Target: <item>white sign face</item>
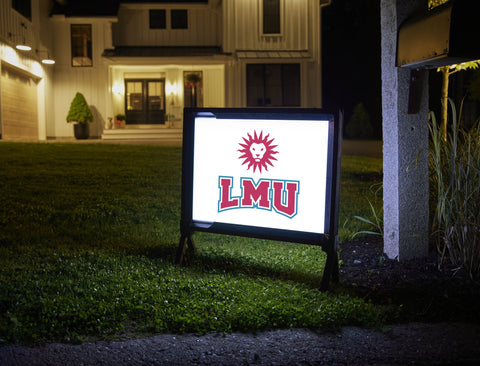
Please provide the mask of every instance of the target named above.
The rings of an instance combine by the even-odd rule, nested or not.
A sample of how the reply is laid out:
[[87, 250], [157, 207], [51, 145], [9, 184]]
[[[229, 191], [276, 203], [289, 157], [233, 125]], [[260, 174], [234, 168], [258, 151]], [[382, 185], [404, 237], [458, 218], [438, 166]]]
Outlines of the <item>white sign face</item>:
[[222, 223], [317, 233], [321, 234], [325, 233], [325, 210], [328, 150], [329, 120], [306, 120], [222, 119], [204, 117], [195, 117], [192, 220], [210, 223]]

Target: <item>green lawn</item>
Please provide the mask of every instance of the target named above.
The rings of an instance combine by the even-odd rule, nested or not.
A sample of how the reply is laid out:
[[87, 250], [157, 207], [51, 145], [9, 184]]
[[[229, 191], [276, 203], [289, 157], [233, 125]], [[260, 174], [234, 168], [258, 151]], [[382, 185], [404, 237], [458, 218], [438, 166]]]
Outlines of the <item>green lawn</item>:
[[[158, 332], [205, 332], [213, 330], [222, 332], [294, 327], [331, 328], [346, 324], [377, 325], [384, 321], [385, 309], [341, 293], [333, 295], [319, 292], [325, 257], [320, 248], [306, 245], [197, 233], [194, 238], [198, 251], [196, 258], [187, 257], [187, 266], [180, 268], [173, 264], [179, 237], [181, 161], [181, 148], [143, 145], [10, 143], [1, 142], [0, 150], [0, 342], [67, 341], [140, 335]], [[371, 217], [368, 199], [379, 209], [382, 199], [376, 199], [371, 187], [381, 182], [381, 160], [346, 156], [342, 160], [340, 236], [344, 242], [354, 233], [365, 228], [354, 216]]]

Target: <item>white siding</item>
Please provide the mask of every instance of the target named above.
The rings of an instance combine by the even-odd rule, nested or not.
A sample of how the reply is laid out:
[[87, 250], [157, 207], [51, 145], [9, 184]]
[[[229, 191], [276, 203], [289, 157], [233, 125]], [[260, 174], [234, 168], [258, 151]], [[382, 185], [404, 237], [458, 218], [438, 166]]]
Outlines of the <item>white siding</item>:
[[[281, 0], [283, 8], [281, 18], [281, 35], [262, 35], [261, 24], [262, 0], [223, 0], [223, 51], [235, 54], [239, 51], [255, 51], [248, 53], [250, 58], [239, 58], [226, 65], [226, 105], [232, 107], [246, 107], [246, 65], [250, 63], [299, 63], [301, 68], [301, 107], [321, 107], [321, 11], [319, 0]], [[297, 58], [288, 56], [286, 51], [307, 51]], [[273, 52], [269, 53], [262, 51], [281, 51], [282, 57], [270, 56], [278, 53]]]
[[[51, 4], [50, 0], [37, 0], [31, 2], [31, 19], [26, 18], [12, 8], [12, 4], [11, 0], [0, 0], [0, 59], [3, 64], [11, 65], [31, 75], [38, 81], [37, 86], [38, 125], [39, 139], [45, 139], [48, 134], [47, 130], [53, 123], [51, 104], [52, 96], [52, 91], [51, 76], [53, 72], [53, 66], [40, 64], [40, 60], [48, 54], [53, 56], [53, 43], [51, 35], [51, 30], [48, 17]], [[18, 41], [24, 41], [33, 49], [30, 51], [19, 51], [14, 48]]]
[[224, 67], [222, 66], [215, 69], [207, 69], [203, 71], [204, 77], [204, 107], [225, 107], [225, 88], [224, 71]]
[[36, 53], [36, 50], [46, 50], [51, 51], [52, 43], [51, 35], [48, 19], [48, 12], [50, 8], [50, 0], [40, 0], [32, 1], [32, 15], [31, 20], [26, 18], [12, 8], [11, 4], [12, 0], [0, 0], [0, 39], [11, 46], [15, 46], [17, 42], [24, 39], [27, 44], [31, 46], [32, 50], [24, 55], [34, 59], [40, 58]]
[[225, 0], [223, 4], [224, 8], [224, 27], [225, 31], [224, 50], [230, 52], [237, 50], [303, 50], [309, 49], [311, 40], [311, 34], [309, 34], [309, 25], [316, 21], [319, 26], [319, 11], [317, 6], [316, 11], [312, 12], [310, 7], [313, 0], [283, 0], [282, 30], [282, 34], [278, 36], [277, 35], [267, 36], [262, 35], [260, 14], [261, 14], [261, 0], [244, 0], [240, 1], [230, 0]]
[[[81, 92], [85, 96], [94, 116], [94, 121], [90, 126], [90, 137], [96, 137], [101, 135], [107, 116], [107, 96], [110, 92], [108, 85], [108, 68], [101, 56], [106, 45], [105, 34], [109, 21], [94, 20], [86, 18], [54, 22], [54, 36], [56, 49], [63, 51], [56, 53], [56, 60], [54, 80], [55, 137], [73, 137], [73, 126], [65, 121], [72, 100], [77, 92]], [[70, 24], [92, 24], [92, 43], [93, 67], [71, 67]]]
[[[14, 46], [17, 41], [25, 39], [25, 41], [32, 47], [32, 51], [36, 49], [39, 41], [38, 36], [34, 31], [33, 25], [34, 17], [35, 17], [32, 13], [32, 21], [24, 17], [19, 13], [12, 9], [11, 0], [0, 0], [0, 35], [2, 39]], [[24, 24], [26, 28], [21, 25]]]
[[[149, 9], [144, 7], [137, 9], [124, 6], [120, 8], [118, 15], [118, 23], [113, 24], [112, 28], [114, 43], [117, 46], [216, 46], [220, 45], [221, 33], [219, 16], [207, 6], [201, 7], [188, 7], [188, 29], [171, 29], [169, 17], [171, 7], [165, 8], [167, 12], [167, 29], [149, 29]], [[180, 6], [175, 9], [182, 9]], [[158, 5], [154, 8], [158, 9]]]

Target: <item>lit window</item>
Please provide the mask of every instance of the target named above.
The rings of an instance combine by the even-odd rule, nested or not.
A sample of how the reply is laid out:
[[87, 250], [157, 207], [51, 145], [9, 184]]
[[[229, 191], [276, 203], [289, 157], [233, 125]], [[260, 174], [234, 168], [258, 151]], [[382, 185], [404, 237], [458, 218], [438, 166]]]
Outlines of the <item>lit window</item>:
[[87, 66], [93, 66], [92, 51], [92, 29], [91, 25], [87, 25], [71, 24], [71, 44], [72, 62], [72, 66], [78, 67]]

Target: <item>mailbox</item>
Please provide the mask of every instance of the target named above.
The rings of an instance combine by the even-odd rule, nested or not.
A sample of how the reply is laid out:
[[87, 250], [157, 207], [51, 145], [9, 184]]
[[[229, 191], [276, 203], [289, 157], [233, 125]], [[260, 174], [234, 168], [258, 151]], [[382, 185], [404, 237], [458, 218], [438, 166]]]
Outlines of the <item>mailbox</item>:
[[400, 27], [398, 33], [396, 66], [411, 68], [435, 68], [480, 59], [480, 28], [478, 24], [478, 14], [476, 7], [478, 0], [453, 0], [448, 3], [438, 7], [420, 16], [415, 16], [406, 20]]

